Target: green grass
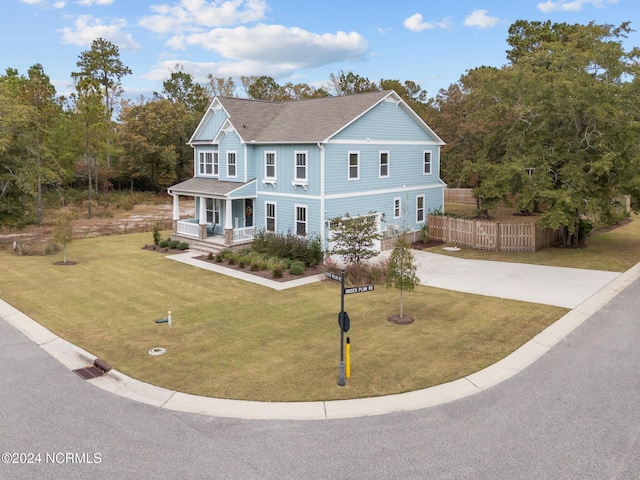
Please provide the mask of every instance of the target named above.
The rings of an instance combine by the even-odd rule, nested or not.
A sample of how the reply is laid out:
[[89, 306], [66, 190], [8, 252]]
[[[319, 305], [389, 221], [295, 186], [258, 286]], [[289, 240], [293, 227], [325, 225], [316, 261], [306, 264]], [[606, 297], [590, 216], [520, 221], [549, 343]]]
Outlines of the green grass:
[[[20, 257], [0, 250], [0, 297], [62, 337], [107, 361], [119, 370], [142, 381], [189, 393], [226, 398], [278, 401], [303, 401], [354, 398], [410, 391], [457, 379], [487, 366], [509, 354], [564, 314], [566, 309], [421, 287], [405, 297], [405, 313], [417, 319], [413, 325], [401, 326], [386, 322], [386, 317], [399, 311], [398, 293], [380, 286], [373, 292], [347, 296], [345, 308], [351, 317], [352, 376], [345, 387], [337, 387], [340, 336], [337, 322], [340, 300], [338, 283], [327, 281], [279, 292], [167, 259], [162, 254], [140, 249], [153, 238], [147, 233], [94, 238], [74, 242], [68, 248], [68, 259], [78, 263], [72, 266], [56, 266], [52, 256]], [[169, 351], [163, 356], [149, 356], [148, 349], [164, 346]], [[173, 328], [154, 320], [165, 317], [172, 310]]]

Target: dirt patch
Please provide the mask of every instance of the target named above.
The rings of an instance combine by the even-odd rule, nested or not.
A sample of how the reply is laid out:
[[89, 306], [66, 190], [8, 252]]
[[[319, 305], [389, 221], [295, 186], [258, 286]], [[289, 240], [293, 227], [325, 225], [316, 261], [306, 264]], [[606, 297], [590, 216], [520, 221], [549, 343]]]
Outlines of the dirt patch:
[[[151, 232], [157, 223], [162, 231], [172, 229], [172, 204], [138, 204], [132, 210], [115, 212], [112, 217], [77, 218], [72, 221], [74, 239], [79, 239], [92, 237], [141, 232]], [[39, 227], [34, 225], [19, 229], [3, 230], [0, 234], [0, 245], [12, 245], [13, 242], [36, 245], [51, 242], [53, 237], [53, 224], [49, 224]], [[181, 208], [181, 219], [193, 214], [193, 207], [189, 208]]]
[[386, 318], [391, 323], [393, 323], [399, 325], [407, 325], [411, 324], [415, 321], [413, 317], [407, 315], [403, 315], [401, 318], [399, 314], [395, 314], [397, 315], [392, 315]]
[[78, 263], [74, 261], [65, 261], [67, 262], [61, 261], [57, 261], [53, 263], [55, 264], [53, 265], [62, 266], [68, 266], [75, 265]]

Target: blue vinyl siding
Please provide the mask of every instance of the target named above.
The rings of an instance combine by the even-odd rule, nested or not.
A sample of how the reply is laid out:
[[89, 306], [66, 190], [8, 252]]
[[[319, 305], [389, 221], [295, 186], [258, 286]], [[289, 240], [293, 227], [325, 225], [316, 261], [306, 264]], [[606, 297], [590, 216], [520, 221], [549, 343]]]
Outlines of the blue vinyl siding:
[[[244, 159], [244, 146], [238, 136], [235, 132], [228, 132], [221, 140], [219, 145], [220, 169], [220, 175], [219, 179], [225, 181], [231, 181], [244, 182], [244, 168], [245, 164]], [[228, 176], [227, 153], [230, 152], [235, 152], [236, 156], [236, 175], [232, 177]]]
[[265, 202], [276, 203], [276, 231], [285, 234], [289, 231], [295, 232], [295, 205], [303, 205], [307, 206], [307, 223], [308, 233], [315, 233], [319, 234], [321, 229], [320, 206], [320, 200], [301, 196], [292, 197], [288, 196], [285, 197], [266, 193], [261, 193], [254, 203], [254, 221], [257, 229], [262, 229], [266, 227], [265, 222], [266, 215], [265, 208]]
[[436, 140], [429, 135], [421, 127], [401, 106], [397, 106], [392, 102], [384, 102], [376, 106], [332, 138], [338, 140], [364, 140], [368, 139], [371, 141], [389, 140], [400, 141], [419, 141], [436, 142]]
[[[295, 145], [262, 145], [251, 148], [254, 160], [258, 191], [269, 193], [276, 192], [291, 195], [298, 195], [304, 197], [320, 195], [320, 183], [321, 171], [320, 162], [321, 158], [320, 149], [314, 144], [297, 144]], [[295, 152], [307, 152], [307, 188], [300, 186], [295, 187], [292, 183], [295, 176]], [[276, 177], [277, 181], [275, 187], [270, 184], [263, 184], [264, 174], [264, 157], [265, 151], [276, 151]]]
[[209, 117], [204, 127], [196, 139], [201, 141], [208, 140], [213, 140], [219, 131], [227, 117], [223, 109], [218, 109], [208, 111]]

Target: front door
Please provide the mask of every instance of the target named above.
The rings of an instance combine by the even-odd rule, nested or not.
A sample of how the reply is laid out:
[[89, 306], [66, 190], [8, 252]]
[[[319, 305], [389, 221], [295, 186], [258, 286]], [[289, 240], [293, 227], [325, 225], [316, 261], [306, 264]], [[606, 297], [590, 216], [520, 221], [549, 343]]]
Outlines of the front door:
[[245, 199], [245, 227], [249, 227], [253, 226], [253, 199]]

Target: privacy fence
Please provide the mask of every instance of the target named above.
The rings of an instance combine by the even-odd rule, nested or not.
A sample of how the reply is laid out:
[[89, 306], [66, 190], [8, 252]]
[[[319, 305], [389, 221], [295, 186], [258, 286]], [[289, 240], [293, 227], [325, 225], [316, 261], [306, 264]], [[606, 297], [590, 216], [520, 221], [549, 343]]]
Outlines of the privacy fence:
[[428, 215], [429, 234], [432, 239], [469, 247], [476, 249], [501, 251], [522, 252], [534, 252], [558, 242], [560, 238], [560, 231], [551, 229], [541, 229], [532, 223], [505, 223], [477, 220], [470, 220], [441, 215]]

